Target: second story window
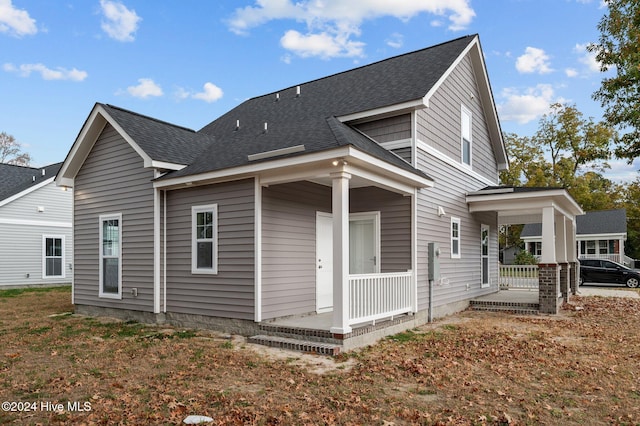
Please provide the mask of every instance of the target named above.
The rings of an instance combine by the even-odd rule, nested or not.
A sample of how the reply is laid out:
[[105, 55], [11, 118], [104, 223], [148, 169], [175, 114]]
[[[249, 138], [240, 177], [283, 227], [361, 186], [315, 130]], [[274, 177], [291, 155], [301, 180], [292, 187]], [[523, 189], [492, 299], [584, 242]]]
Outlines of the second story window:
[[472, 114], [466, 107], [462, 106], [461, 109], [461, 159], [462, 163], [471, 166], [472, 150]]

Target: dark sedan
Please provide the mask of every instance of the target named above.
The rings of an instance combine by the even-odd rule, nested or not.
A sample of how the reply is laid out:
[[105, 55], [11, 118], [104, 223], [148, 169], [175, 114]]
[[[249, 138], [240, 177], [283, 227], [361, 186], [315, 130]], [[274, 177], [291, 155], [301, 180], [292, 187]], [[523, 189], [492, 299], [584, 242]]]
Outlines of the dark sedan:
[[632, 288], [637, 288], [640, 283], [640, 273], [623, 265], [609, 260], [599, 259], [580, 259], [580, 283], [601, 283], [620, 284]]

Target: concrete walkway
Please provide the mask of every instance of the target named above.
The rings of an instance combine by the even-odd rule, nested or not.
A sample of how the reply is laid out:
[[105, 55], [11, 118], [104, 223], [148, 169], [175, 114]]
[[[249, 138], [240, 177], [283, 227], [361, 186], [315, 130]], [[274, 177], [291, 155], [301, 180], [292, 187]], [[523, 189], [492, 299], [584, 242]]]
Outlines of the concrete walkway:
[[584, 285], [579, 287], [578, 292], [578, 296], [592, 296], [615, 297], [640, 298], [640, 294], [637, 292], [632, 290], [614, 289], [603, 288], [599, 287], [585, 286]]

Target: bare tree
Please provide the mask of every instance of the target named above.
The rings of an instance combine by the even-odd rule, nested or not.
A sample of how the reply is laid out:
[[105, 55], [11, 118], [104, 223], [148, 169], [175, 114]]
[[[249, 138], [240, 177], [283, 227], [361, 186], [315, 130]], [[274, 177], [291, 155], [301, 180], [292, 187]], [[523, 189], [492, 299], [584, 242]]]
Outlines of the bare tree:
[[8, 134], [5, 132], [0, 132], [0, 163], [12, 164], [22, 166], [29, 166], [31, 159], [30, 154], [22, 151], [22, 146], [13, 136]]

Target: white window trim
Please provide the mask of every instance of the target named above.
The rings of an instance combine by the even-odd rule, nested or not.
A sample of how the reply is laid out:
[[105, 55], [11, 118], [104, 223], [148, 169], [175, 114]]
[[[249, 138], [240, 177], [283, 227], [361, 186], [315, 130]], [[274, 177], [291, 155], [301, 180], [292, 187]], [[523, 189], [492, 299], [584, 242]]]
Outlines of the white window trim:
[[[485, 224], [481, 224], [481, 248], [480, 252], [481, 256], [481, 275], [480, 273], [481, 281], [481, 288], [486, 288], [490, 286], [491, 282], [491, 227]], [[487, 234], [487, 256], [486, 254], [487, 262], [487, 281], [485, 284], [483, 281], [484, 271], [484, 267], [483, 262], [484, 256], [482, 252], [482, 245], [483, 243], [482, 238], [482, 234], [486, 228]]]
[[[192, 218], [191, 225], [191, 238], [192, 242], [191, 261], [191, 270], [192, 274], [205, 274], [214, 275], [218, 273], [218, 204], [209, 204], [211, 205], [192, 206], [191, 213]], [[212, 268], [197, 268], [197, 245], [198, 241], [196, 237], [197, 215], [199, 213], [206, 212], [211, 210], [213, 213], [213, 225], [212, 240], [213, 244], [212, 251]]]
[[[463, 166], [471, 168], [473, 163], [473, 116], [470, 110], [465, 106], [461, 104], [460, 141], [460, 146], [461, 150], [460, 155], [460, 161]], [[463, 127], [465, 116], [466, 114], [469, 119], [469, 164], [465, 163], [464, 158], [464, 146]]]
[[[461, 259], [461, 222], [460, 218], [455, 217], [451, 217], [451, 223], [449, 232], [450, 234], [450, 251], [452, 259]], [[455, 222], [458, 226], [458, 237], [454, 239], [453, 232], [453, 225]], [[455, 254], [453, 250], [454, 244], [453, 245], [454, 240], [458, 240], [458, 252]]]
[[[121, 213], [115, 214], [99, 215], [99, 248], [98, 246], [99, 254], [99, 297], [101, 298], [122, 299], [122, 265], [123, 261], [122, 250], [123, 243], [122, 238], [122, 232], [123, 226]], [[113, 220], [118, 219], [119, 242], [118, 251], [118, 293], [107, 293], [103, 292], [103, 246], [102, 247], [103, 239], [103, 222], [109, 220]]]
[[[62, 279], [66, 278], [66, 252], [65, 248], [66, 246], [65, 235], [43, 235], [42, 240], [42, 277], [47, 279], [52, 278], [57, 278]], [[61, 259], [62, 264], [61, 271], [61, 275], [47, 275], [46, 270], [46, 261], [47, 257], [46, 254], [46, 239], [61, 239], [62, 250]]]

